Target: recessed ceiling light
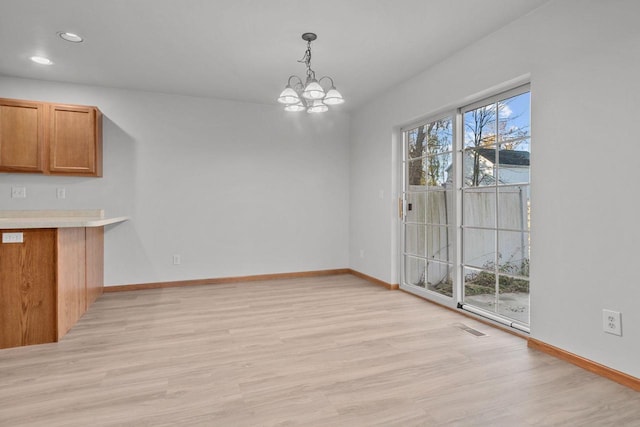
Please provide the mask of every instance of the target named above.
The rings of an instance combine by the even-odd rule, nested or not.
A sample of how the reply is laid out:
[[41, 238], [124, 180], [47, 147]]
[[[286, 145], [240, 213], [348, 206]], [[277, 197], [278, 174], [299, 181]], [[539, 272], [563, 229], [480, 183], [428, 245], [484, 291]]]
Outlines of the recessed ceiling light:
[[30, 59], [34, 62], [43, 65], [52, 65], [53, 63], [51, 60], [45, 57], [39, 56], [32, 56]]
[[68, 32], [59, 32], [57, 33], [59, 37], [66, 41], [75, 43], [79, 43], [83, 41], [83, 39], [81, 36], [74, 33]]

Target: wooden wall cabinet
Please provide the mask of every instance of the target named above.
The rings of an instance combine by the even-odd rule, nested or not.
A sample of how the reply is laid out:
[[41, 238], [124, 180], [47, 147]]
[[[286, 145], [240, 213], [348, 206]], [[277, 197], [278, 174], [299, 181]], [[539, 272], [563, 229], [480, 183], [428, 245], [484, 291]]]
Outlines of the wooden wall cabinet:
[[49, 153], [48, 174], [65, 175], [102, 176], [102, 113], [95, 107], [90, 107], [66, 105], [48, 105], [49, 116], [48, 143]]
[[0, 172], [41, 173], [49, 175], [58, 175], [102, 177], [102, 114], [98, 108], [90, 106], [67, 105], [7, 99], [0, 98]]
[[21, 172], [44, 173], [44, 161], [45, 139], [44, 135], [45, 105], [41, 103], [4, 99], [0, 99], [0, 171], [11, 172]]
[[0, 230], [0, 232], [23, 233], [23, 243], [0, 243], [0, 348], [55, 342], [65, 335], [103, 291], [103, 253], [104, 227], [78, 227], [76, 228]]

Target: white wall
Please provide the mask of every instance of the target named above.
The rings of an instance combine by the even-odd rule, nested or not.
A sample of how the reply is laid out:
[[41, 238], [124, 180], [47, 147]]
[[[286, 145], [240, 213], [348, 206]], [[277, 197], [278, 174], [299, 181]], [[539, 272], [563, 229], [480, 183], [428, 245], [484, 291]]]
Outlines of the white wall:
[[[348, 267], [348, 117], [345, 113], [331, 112], [319, 117], [306, 114], [288, 115], [278, 106], [263, 105], [0, 77], [0, 97], [25, 99], [99, 106], [104, 115], [104, 178], [57, 177], [20, 174], [0, 174], [0, 210], [105, 208], [107, 216], [128, 215], [132, 221], [107, 227], [105, 235], [105, 284], [113, 285], [342, 268]], [[26, 186], [28, 198], [10, 199], [10, 188], [15, 185]], [[67, 199], [56, 200], [56, 187], [66, 187]], [[181, 254], [182, 265], [172, 266], [172, 254]]]
[[[640, 279], [637, 274], [640, 239], [640, 230], [637, 226], [637, 160], [640, 156], [638, 129], [640, 82], [640, 1], [561, 0], [553, 1], [497, 32], [477, 42], [370, 103], [354, 115], [351, 126], [351, 160], [350, 267], [388, 282], [397, 282], [396, 229], [397, 165], [394, 128], [447, 107], [458, 106], [479, 98], [486, 90], [529, 75], [532, 89], [532, 159], [531, 336], [610, 367], [640, 377]], [[623, 337], [602, 333], [602, 308], [622, 311]]]

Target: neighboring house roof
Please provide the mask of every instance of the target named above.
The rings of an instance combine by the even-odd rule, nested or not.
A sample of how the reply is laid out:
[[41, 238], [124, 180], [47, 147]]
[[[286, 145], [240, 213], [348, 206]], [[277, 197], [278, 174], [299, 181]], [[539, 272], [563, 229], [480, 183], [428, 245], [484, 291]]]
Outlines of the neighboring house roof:
[[[530, 153], [527, 151], [505, 150], [499, 150], [499, 162], [501, 165], [505, 165], [530, 166]], [[496, 150], [487, 148], [479, 148], [478, 151], [480, 155], [492, 163], [496, 164]]]

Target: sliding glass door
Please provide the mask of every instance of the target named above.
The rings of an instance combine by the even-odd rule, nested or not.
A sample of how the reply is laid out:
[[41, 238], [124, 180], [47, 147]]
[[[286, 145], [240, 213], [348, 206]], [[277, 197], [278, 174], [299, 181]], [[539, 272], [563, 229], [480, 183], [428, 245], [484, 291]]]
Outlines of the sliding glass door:
[[403, 130], [402, 288], [448, 305], [467, 307], [472, 311], [526, 331], [529, 323], [530, 153], [531, 146], [529, 86], [524, 86], [461, 108], [456, 112], [419, 123]]

